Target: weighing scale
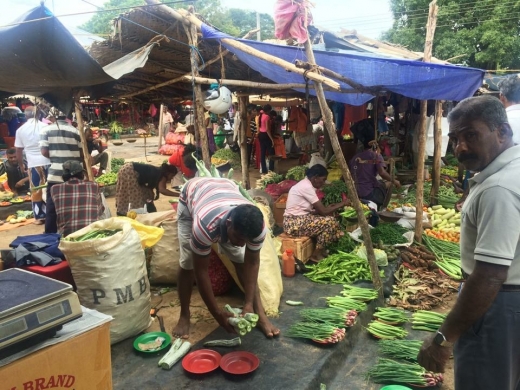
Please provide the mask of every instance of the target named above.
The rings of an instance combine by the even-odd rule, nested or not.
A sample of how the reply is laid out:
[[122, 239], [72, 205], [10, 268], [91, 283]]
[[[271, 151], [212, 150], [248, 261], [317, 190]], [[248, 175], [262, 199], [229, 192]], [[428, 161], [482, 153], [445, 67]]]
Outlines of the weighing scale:
[[0, 271], [0, 359], [54, 336], [62, 325], [82, 316], [82, 311], [77, 295], [72, 290], [72, 286], [68, 284], [17, 268]]

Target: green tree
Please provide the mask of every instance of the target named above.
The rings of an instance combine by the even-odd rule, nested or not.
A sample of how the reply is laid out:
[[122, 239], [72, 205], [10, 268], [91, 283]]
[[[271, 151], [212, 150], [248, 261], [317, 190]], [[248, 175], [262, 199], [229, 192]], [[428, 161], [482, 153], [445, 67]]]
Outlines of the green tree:
[[[252, 11], [234, 8], [230, 8], [229, 12], [233, 25], [239, 29], [237, 36], [244, 36], [248, 32], [256, 28], [257, 25], [256, 12]], [[274, 21], [272, 17], [268, 14], [262, 13], [260, 16], [261, 38], [262, 40], [274, 38]]]
[[145, 4], [144, 0], [109, 0], [104, 3], [102, 10], [105, 12], [98, 12], [87, 22], [79, 27], [93, 34], [99, 34], [101, 35], [111, 33], [111, 21], [119, 15], [129, 10], [111, 11], [107, 10], [130, 7]]
[[[433, 46], [433, 55], [438, 58], [446, 60], [450, 58], [452, 63], [463, 63], [469, 66], [487, 69], [520, 69], [520, 24], [518, 23], [520, 11], [520, 2], [512, 1], [503, 2], [494, 0], [440, 0], [436, 31]], [[406, 47], [411, 50], [423, 52], [424, 48], [429, 0], [390, 0], [394, 20], [393, 27], [383, 34], [383, 39]]]

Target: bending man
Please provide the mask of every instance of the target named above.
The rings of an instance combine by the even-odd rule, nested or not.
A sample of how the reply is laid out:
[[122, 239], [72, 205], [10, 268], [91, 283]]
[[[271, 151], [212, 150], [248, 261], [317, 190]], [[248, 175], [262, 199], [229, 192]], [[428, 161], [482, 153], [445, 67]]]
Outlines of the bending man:
[[178, 230], [180, 253], [180, 268], [178, 276], [178, 287], [181, 310], [179, 321], [173, 332], [176, 336], [185, 338], [189, 337], [190, 315], [190, 301], [194, 279], [196, 280], [199, 291], [210, 312], [220, 325], [230, 333], [234, 333], [234, 328], [227, 323], [230, 314], [219, 308], [213, 293], [208, 273], [209, 259], [212, 243], [218, 243], [219, 249], [227, 255], [234, 265], [239, 279], [245, 292], [244, 314], [256, 312], [259, 316], [258, 326], [267, 337], [277, 336], [280, 331], [269, 322], [262, 305], [257, 284], [260, 257], [259, 253], [268, 230], [264, 223], [263, 216], [260, 210], [242, 196], [236, 184], [227, 179], [197, 178], [189, 181], [184, 187], [179, 198], [178, 215]]

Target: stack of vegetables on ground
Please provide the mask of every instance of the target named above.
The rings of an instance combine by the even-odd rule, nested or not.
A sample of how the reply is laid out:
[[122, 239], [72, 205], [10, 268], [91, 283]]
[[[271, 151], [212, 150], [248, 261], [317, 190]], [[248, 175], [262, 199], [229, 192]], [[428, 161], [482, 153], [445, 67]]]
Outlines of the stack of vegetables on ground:
[[323, 191], [325, 195], [322, 201], [323, 205], [326, 206], [339, 203], [343, 201], [343, 197], [346, 196], [348, 190], [346, 184], [342, 180], [338, 180], [322, 187], [322, 191]]
[[99, 184], [107, 186], [110, 185], [115, 185], [117, 181], [117, 173], [113, 172], [109, 172], [101, 175], [94, 180]]
[[432, 332], [436, 332], [440, 327], [446, 318], [446, 315], [439, 313], [428, 311], [420, 310], [412, 315], [412, 329]]
[[377, 243], [382, 242], [386, 245], [395, 245], [407, 243], [407, 239], [402, 235], [408, 232], [408, 230], [401, 226], [394, 223], [379, 223], [377, 227], [370, 229], [370, 234], [372, 241]]
[[398, 339], [403, 338], [407, 336], [408, 332], [402, 328], [398, 326], [392, 325], [387, 324], [377, 320], [374, 320], [369, 323], [367, 327], [367, 331], [373, 336], [379, 339], [386, 340]]
[[330, 325], [340, 328], [343, 327], [352, 327], [355, 323], [358, 314], [356, 310], [348, 310], [340, 308], [316, 308], [314, 309], [304, 309], [299, 312], [301, 316], [305, 322], [312, 322]]
[[425, 268], [429, 270], [434, 270], [438, 268], [435, 264], [437, 259], [435, 255], [423, 245], [414, 245], [401, 249], [401, 255], [402, 259], [405, 265], [410, 267], [414, 269], [417, 268]]
[[125, 164], [125, 159], [121, 158], [112, 158], [111, 161], [110, 166], [111, 164], [111, 172], [115, 173], [117, 174], [122, 166]]
[[389, 262], [392, 262], [396, 260], [400, 257], [401, 253], [398, 249], [391, 245], [385, 245], [381, 240], [377, 243], [373, 243], [374, 245], [374, 249], [378, 249], [383, 251], [387, 254], [387, 258]]
[[305, 172], [308, 166], [309, 165], [304, 165], [302, 166], [296, 166], [291, 168], [287, 171], [286, 178], [298, 181], [302, 180], [305, 176]]
[[238, 152], [234, 152], [230, 149], [220, 149], [215, 152], [211, 158], [211, 163], [217, 166], [229, 162], [234, 170], [241, 170], [241, 165], [240, 156]]
[[394, 384], [398, 383], [418, 386], [433, 387], [443, 382], [443, 378], [442, 374], [437, 374], [427, 371], [419, 365], [415, 363], [404, 363], [384, 358], [380, 358], [376, 365], [373, 366], [367, 373], [367, 379], [372, 380], [373, 382], [385, 384]]
[[6, 222], [7, 222], [11, 224], [15, 224], [25, 222], [27, 221], [27, 219], [33, 218], [33, 211], [26, 211], [20, 210], [15, 213], [17, 214], [10, 215], [6, 218]]
[[380, 322], [387, 324], [392, 325], [402, 324], [408, 321], [408, 318], [404, 310], [392, 308], [381, 307], [377, 307], [373, 317]]
[[[357, 214], [355, 209], [351, 206], [346, 206], [342, 212], [341, 211], [340, 216], [345, 218], [352, 219], [357, 218]], [[367, 217], [371, 215], [371, 211], [369, 207], [365, 204], [361, 203], [362, 208], [364, 212], [365, 217]]]
[[381, 340], [378, 344], [379, 350], [379, 354], [390, 358], [397, 359], [404, 359], [413, 362], [417, 362], [417, 357], [423, 342], [419, 340]]
[[271, 171], [266, 174], [262, 174], [260, 178], [256, 182], [256, 188], [259, 189], [264, 189], [270, 184], [276, 184], [280, 182], [284, 179], [283, 175], [278, 174], [272, 171]]
[[426, 229], [424, 234], [447, 241], [456, 242], [460, 242], [460, 232], [461, 214], [454, 209], [447, 209], [439, 205], [427, 209], [429, 214], [432, 225], [432, 229]]
[[455, 280], [461, 280], [463, 277], [460, 259], [460, 247], [458, 244], [423, 235], [423, 241], [430, 251], [434, 253], [436, 258], [435, 265], [445, 274]]
[[252, 328], [256, 327], [259, 318], [257, 314], [251, 313], [246, 313], [242, 318], [240, 315], [242, 311], [239, 309], [233, 309], [230, 305], [226, 304], [225, 306], [225, 310], [234, 315], [230, 319], [229, 317], [228, 321], [235, 329], [235, 330], [240, 336], [244, 336], [252, 330]]
[[188, 341], [178, 338], [172, 345], [170, 349], [158, 362], [158, 366], [166, 370], [170, 369], [181, 359], [188, 353], [191, 347], [191, 345]]
[[323, 323], [309, 322], [298, 322], [290, 327], [286, 334], [288, 337], [309, 339], [320, 343], [329, 344], [334, 344], [344, 339], [345, 335], [345, 329]]
[[327, 251], [328, 250], [330, 254], [335, 254], [340, 252], [349, 253], [355, 250], [355, 249], [358, 244], [358, 243], [351, 238], [348, 234], [344, 234], [338, 241], [330, 243], [327, 247]]

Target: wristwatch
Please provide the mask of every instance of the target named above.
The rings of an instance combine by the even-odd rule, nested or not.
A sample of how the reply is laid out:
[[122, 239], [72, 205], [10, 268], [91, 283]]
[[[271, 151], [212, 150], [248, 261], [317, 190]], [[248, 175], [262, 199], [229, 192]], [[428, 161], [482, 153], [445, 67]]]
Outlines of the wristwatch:
[[436, 335], [433, 340], [434, 343], [440, 346], [445, 347], [452, 347], [453, 345], [454, 344], [448, 341], [447, 340], [443, 333], [439, 331], [437, 331]]

